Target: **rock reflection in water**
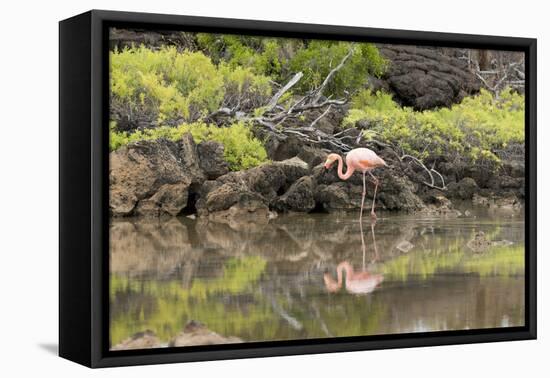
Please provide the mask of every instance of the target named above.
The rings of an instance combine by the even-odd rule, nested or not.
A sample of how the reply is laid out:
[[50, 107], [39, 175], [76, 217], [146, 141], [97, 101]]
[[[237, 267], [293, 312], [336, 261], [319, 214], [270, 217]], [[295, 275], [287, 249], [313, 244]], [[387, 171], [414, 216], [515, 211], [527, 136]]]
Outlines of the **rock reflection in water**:
[[[265, 224], [248, 223], [246, 227], [184, 218], [164, 220], [139, 218], [113, 219], [110, 228], [110, 281], [111, 345], [115, 345], [137, 333], [152, 330], [163, 345], [169, 345], [191, 320], [199, 321], [218, 334], [236, 337], [244, 341], [278, 340], [513, 326], [524, 325], [524, 244], [523, 222], [512, 220], [500, 221], [486, 217], [449, 219], [428, 219], [394, 216], [379, 221], [363, 234], [356, 217], [352, 215], [303, 214], [282, 216]], [[355, 291], [369, 291], [369, 295], [351, 295], [355, 286], [346, 284], [346, 290], [335, 293], [338, 281], [327, 284], [327, 272], [336, 273], [339, 265], [341, 271], [355, 267], [349, 278], [364, 280]], [[497, 243], [482, 253], [475, 253], [465, 246], [481, 230], [490, 241], [506, 240], [513, 243]]]

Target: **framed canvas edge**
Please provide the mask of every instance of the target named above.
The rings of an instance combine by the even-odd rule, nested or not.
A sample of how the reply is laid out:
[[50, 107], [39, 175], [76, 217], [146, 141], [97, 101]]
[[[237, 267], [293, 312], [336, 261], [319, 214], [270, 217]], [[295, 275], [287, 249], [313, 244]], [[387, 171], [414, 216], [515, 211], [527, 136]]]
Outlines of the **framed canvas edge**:
[[[91, 254], [90, 258], [91, 322], [89, 329], [91, 340], [90, 367], [102, 367], [260, 357], [430, 346], [536, 339], [536, 127], [536, 39], [524, 38], [382, 29], [245, 20], [94, 10], [89, 12], [91, 19], [91, 111], [90, 115], [91, 161], [91, 196], [90, 200], [91, 216]], [[106, 231], [108, 224], [108, 170], [108, 134], [102, 126], [108, 123], [108, 99], [105, 95], [108, 85], [108, 59], [106, 47], [108, 26], [115, 24], [147, 24], [151, 27], [182, 28], [192, 27], [237, 32], [276, 35], [304, 35], [322, 37], [364, 39], [388, 43], [435, 45], [454, 47], [487, 48], [524, 51], [527, 59], [526, 82], [528, 86], [526, 93], [526, 162], [527, 166], [526, 189], [526, 269], [526, 326], [509, 329], [500, 328], [471, 331], [434, 332], [425, 334], [390, 335], [367, 337], [361, 340], [320, 339], [314, 342], [302, 340], [303, 345], [273, 342], [243, 344], [239, 346], [219, 347], [214, 350], [169, 350], [141, 350], [129, 355], [108, 352], [108, 297], [104, 293], [108, 283], [108, 238]]]
[[235, 359], [272, 357], [283, 356], [365, 351], [404, 348], [445, 346], [449, 345], [500, 342], [509, 341], [518, 341], [536, 339], [535, 335], [526, 330], [510, 332], [492, 332], [482, 335], [470, 335], [438, 336], [439, 332], [433, 332], [433, 336], [422, 336], [407, 338], [397, 338], [393, 340], [359, 341], [355, 342], [333, 343], [321, 341], [315, 344], [307, 345], [284, 346], [244, 347], [237, 349], [223, 349], [208, 351], [179, 352], [146, 354], [138, 354], [123, 356], [109, 356], [101, 358], [94, 363], [91, 367], [95, 368], [155, 364], [208, 361]]

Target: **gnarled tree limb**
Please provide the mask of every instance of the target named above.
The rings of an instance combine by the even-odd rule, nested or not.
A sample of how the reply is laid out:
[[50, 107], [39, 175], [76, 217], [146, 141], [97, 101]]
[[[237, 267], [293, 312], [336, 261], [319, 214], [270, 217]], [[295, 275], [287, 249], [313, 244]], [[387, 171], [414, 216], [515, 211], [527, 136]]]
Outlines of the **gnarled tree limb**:
[[[338, 71], [342, 69], [354, 52], [353, 45], [342, 59], [339, 64], [330, 71], [320, 86], [295, 100], [294, 104], [286, 108], [279, 104], [280, 98], [301, 80], [303, 76], [303, 72], [298, 72], [284, 85], [277, 85], [279, 89], [263, 108], [263, 113], [254, 115], [239, 110], [239, 105], [232, 108], [225, 107], [214, 112], [208, 117], [225, 116], [234, 117], [240, 120], [248, 121], [267, 129], [272, 135], [280, 140], [284, 140], [289, 136], [294, 136], [306, 143], [319, 146], [330, 151], [336, 150], [340, 152], [345, 153], [359, 146], [371, 144], [388, 149], [401, 161], [409, 159], [424, 170], [429, 177], [429, 181], [421, 181], [427, 186], [442, 190], [446, 189], [445, 181], [442, 175], [433, 168], [429, 169], [421, 160], [413, 156], [405, 154], [401, 156], [397, 153], [395, 148], [388, 144], [372, 139], [362, 141], [362, 132], [357, 135], [349, 135], [357, 129], [346, 129], [334, 134], [328, 134], [317, 128], [317, 123], [330, 112], [333, 107], [343, 105], [348, 102], [348, 98], [335, 99], [323, 97], [323, 92]], [[284, 122], [290, 119], [296, 119], [305, 113], [319, 109], [323, 112], [307, 126], [295, 127], [286, 127], [282, 126]], [[442, 184], [440, 187], [436, 183], [436, 176]]]
[[327, 115], [330, 110], [332, 106], [332, 104], [330, 104], [325, 111], [310, 124], [310, 127], [313, 128], [319, 121], [321, 119], [325, 116]]
[[[434, 168], [428, 169], [424, 163], [419, 159], [409, 154], [405, 154], [400, 157], [401, 162], [405, 159], [409, 159], [415, 163], [423, 169], [429, 175], [431, 182], [423, 181], [423, 185], [424, 184], [431, 188], [442, 190], [446, 190], [446, 185], [443, 176], [437, 171]], [[434, 174], [438, 176], [443, 186], [438, 186], [435, 181]]]
[[303, 73], [301, 72], [297, 72], [286, 85], [279, 89], [276, 93], [270, 100], [266, 106], [266, 112], [272, 111], [278, 103], [283, 94], [287, 92], [293, 86], [303, 77]]
[[348, 52], [343, 58], [340, 62], [335, 68], [331, 70], [324, 80], [320, 87], [316, 89], [316, 94], [314, 97], [312, 102], [315, 104], [318, 102], [325, 88], [328, 84], [334, 75], [341, 69], [342, 69], [348, 59], [353, 55], [354, 49], [354, 45], [352, 44]]

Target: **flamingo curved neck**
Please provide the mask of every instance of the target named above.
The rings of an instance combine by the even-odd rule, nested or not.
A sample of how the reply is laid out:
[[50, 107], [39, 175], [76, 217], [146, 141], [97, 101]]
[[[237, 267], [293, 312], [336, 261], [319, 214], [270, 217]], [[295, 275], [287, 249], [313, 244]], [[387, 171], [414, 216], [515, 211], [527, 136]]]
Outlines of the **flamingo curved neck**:
[[350, 264], [346, 262], [341, 262], [337, 267], [337, 283], [339, 288], [341, 288], [343, 283], [343, 271], [347, 272], [346, 273], [346, 283], [350, 280], [354, 273], [353, 268]]
[[345, 174], [343, 172], [343, 165], [344, 165], [342, 157], [338, 154], [338, 175], [340, 179], [345, 180], [349, 179], [351, 177], [354, 172], [355, 168], [352, 166], [347, 165], [347, 170]]

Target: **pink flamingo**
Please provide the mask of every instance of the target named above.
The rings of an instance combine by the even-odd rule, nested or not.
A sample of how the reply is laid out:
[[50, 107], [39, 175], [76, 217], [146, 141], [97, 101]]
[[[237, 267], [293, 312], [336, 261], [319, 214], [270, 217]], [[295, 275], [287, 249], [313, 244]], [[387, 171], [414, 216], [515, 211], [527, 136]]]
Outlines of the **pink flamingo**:
[[334, 280], [329, 273], [324, 273], [324, 280], [326, 288], [330, 292], [337, 292], [342, 287], [343, 281], [343, 271], [346, 272], [345, 282], [346, 286], [345, 287], [347, 291], [353, 294], [367, 294], [373, 291], [383, 280], [383, 276], [380, 274], [372, 274], [366, 271], [354, 272], [353, 268], [349, 262], [345, 261], [337, 265], [337, 281]]
[[376, 220], [376, 215], [374, 210], [375, 206], [375, 199], [379, 181], [371, 172], [374, 168], [387, 166], [384, 160], [378, 156], [375, 152], [367, 148], [357, 148], [347, 152], [346, 159], [347, 170], [345, 174], [343, 172], [343, 160], [340, 155], [333, 153], [329, 154], [324, 165], [325, 169], [330, 169], [334, 162], [338, 160], [338, 175], [340, 179], [345, 180], [349, 179], [356, 170], [361, 171], [363, 176], [363, 188], [361, 205], [360, 222], [362, 221], [362, 216], [366, 191], [366, 184], [365, 177], [367, 172], [372, 178], [375, 186], [371, 211], [371, 217]]

